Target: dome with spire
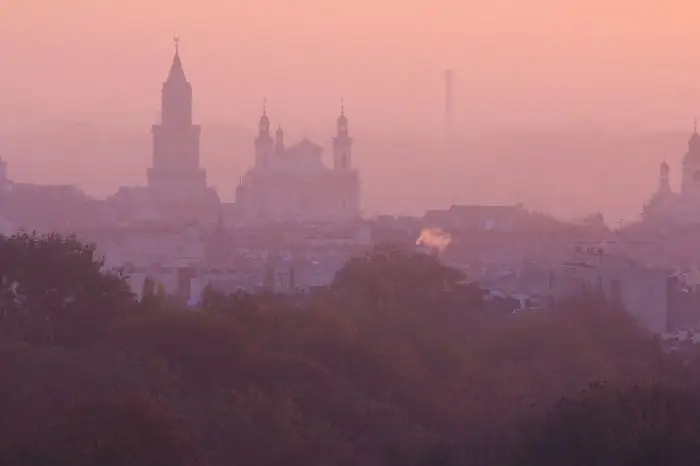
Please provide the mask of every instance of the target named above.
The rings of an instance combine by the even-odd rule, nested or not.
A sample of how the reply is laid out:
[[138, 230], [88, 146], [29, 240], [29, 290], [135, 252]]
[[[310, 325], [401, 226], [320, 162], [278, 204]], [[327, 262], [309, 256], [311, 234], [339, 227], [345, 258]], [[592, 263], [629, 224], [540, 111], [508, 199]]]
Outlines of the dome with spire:
[[337, 132], [339, 136], [347, 137], [348, 133], [348, 119], [345, 114], [344, 109], [344, 100], [341, 99], [341, 105], [340, 114], [337, 120]]
[[338, 117], [337, 121], [339, 125], [344, 125], [346, 126], [348, 122], [348, 118], [345, 116], [344, 112], [341, 112], [340, 116]]
[[700, 136], [697, 131], [694, 131], [690, 138], [688, 142], [689, 148], [691, 150], [695, 149], [699, 147], [700, 147]]
[[267, 114], [267, 108], [266, 101], [264, 101], [263, 106], [262, 114], [259, 121], [259, 131], [261, 134], [265, 133], [265, 134], [269, 133], [270, 125], [270, 120]]
[[345, 114], [344, 109], [344, 101], [345, 100], [341, 99], [341, 105], [340, 114], [337, 120], [339, 126], [347, 126], [348, 123], [348, 119]]
[[670, 168], [666, 160], [665, 161], [664, 159], [660, 165], [660, 174], [663, 176], [668, 176], [670, 171]]
[[683, 162], [685, 164], [691, 163], [694, 164], [700, 164], [700, 135], [697, 130], [697, 120], [695, 120], [693, 133], [690, 138], [688, 142], [688, 151], [685, 156]]

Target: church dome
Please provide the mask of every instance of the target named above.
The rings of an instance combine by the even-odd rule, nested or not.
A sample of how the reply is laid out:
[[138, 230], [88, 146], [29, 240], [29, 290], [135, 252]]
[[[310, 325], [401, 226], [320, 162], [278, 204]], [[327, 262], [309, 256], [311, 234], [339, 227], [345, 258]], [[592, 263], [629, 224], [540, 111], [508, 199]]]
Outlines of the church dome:
[[684, 158], [684, 163], [700, 164], [700, 134], [695, 130], [688, 142], [688, 151]]
[[347, 131], [348, 123], [348, 119], [345, 114], [344, 107], [344, 100], [341, 99], [341, 105], [340, 114], [338, 118], [337, 119], [337, 127], [339, 131], [345, 132]]
[[669, 174], [670, 170], [670, 168], [667, 162], [665, 160], [661, 163], [660, 168], [660, 173], [665, 176]]
[[691, 136], [688, 143], [690, 148], [697, 147], [700, 143], [700, 135], [696, 132], [694, 132]]

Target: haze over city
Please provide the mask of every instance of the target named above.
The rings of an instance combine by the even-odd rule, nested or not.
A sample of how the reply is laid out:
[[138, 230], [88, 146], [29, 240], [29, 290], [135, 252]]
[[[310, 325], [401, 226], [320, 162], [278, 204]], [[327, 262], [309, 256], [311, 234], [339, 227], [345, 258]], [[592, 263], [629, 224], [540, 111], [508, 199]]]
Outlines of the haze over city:
[[[438, 1], [272, 1], [258, 2], [198, 1], [2, 1], [0, 12], [0, 103], [0, 150], [15, 179], [39, 182], [77, 183], [93, 195], [106, 196], [124, 184], [142, 184], [150, 153], [149, 126], [157, 120], [159, 89], [172, 55], [172, 36], [180, 36], [184, 67], [194, 91], [194, 117], [202, 126], [202, 162], [223, 199], [232, 199], [237, 180], [251, 164], [253, 131], [265, 97], [275, 127], [279, 123], [292, 138], [310, 134], [327, 149], [340, 99], [344, 97], [357, 141], [355, 162], [363, 175], [363, 209], [368, 213], [415, 213], [453, 203], [518, 203], [567, 218], [601, 210], [611, 222], [638, 215], [641, 205], [655, 185], [657, 166], [664, 157], [676, 168], [698, 109], [699, 64], [694, 43], [698, 6], [690, 2], [608, 1], [499, 0], [490, 2]], [[453, 152], [444, 152], [439, 143], [443, 119], [443, 69], [455, 68], [454, 121], [461, 143]]]
[[0, 0], [0, 466], [631, 466], [695, 466], [700, 464], [700, 63], [696, 49], [700, 2], [652, 0], [260, 0]]

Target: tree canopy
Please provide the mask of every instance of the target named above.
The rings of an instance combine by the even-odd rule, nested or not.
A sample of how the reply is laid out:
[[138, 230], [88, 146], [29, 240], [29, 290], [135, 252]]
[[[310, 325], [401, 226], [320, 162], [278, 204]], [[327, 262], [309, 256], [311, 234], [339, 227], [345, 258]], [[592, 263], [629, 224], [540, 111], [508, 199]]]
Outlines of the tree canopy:
[[419, 295], [426, 296], [431, 295], [435, 296], [446, 290], [452, 289], [463, 278], [460, 272], [442, 264], [435, 256], [411, 250], [401, 245], [392, 243], [383, 243], [376, 246], [369, 252], [352, 258], [337, 273], [331, 285], [331, 289], [347, 298], [350, 297], [366, 305], [374, 306], [387, 305], [391, 299], [409, 297]]
[[644, 386], [617, 386], [605, 383], [596, 383], [577, 395], [562, 399], [538, 427], [519, 461], [522, 465], [555, 466], [635, 466], [641, 464], [652, 466], [688, 466], [700, 464], [700, 398], [693, 388], [676, 386], [666, 383], [657, 382]]
[[94, 245], [84, 244], [75, 237], [55, 234], [44, 235], [19, 233], [9, 237], [0, 236], [0, 317], [3, 331], [13, 333], [19, 338], [38, 341], [51, 342], [82, 337], [91, 338], [98, 330], [97, 325], [109, 315], [124, 311], [126, 306], [133, 302], [133, 296], [123, 278], [114, 273], [102, 270], [104, 262], [96, 257]]
[[385, 246], [352, 260], [338, 274], [329, 291], [290, 305], [287, 296], [236, 292], [229, 297], [208, 289], [201, 309], [191, 310], [162, 299], [145, 300], [135, 307], [121, 276], [105, 273], [92, 248], [71, 237], [20, 235], [0, 240], [0, 265], [4, 284], [0, 350], [0, 463], [10, 465], [123, 465], [150, 466], [195, 464], [209, 466], [240, 464], [259, 466], [327, 464], [482, 466], [609, 464], [684, 464], [698, 459], [695, 449], [699, 400], [694, 364], [685, 366], [630, 317], [601, 300], [584, 299], [560, 303], [556, 309], [528, 314], [494, 313], [498, 317], [482, 318], [492, 311], [473, 284], [465, 288], [461, 274], [441, 264], [436, 257]]

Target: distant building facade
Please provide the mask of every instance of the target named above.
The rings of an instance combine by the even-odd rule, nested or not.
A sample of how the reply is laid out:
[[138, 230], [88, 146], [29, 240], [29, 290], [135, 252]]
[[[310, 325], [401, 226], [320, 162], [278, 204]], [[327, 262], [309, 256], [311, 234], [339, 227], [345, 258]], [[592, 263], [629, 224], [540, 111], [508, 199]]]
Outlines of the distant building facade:
[[579, 296], [583, 293], [595, 293], [603, 296], [611, 302], [620, 305], [636, 318], [640, 324], [652, 331], [659, 334], [667, 331], [669, 324], [669, 272], [662, 268], [645, 267], [625, 257], [607, 253], [601, 248], [587, 248], [577, 247], [571, 260], [557, 263], [534, 261], [526, 261], [521, 269], [492, 279], [483, 283], [487, 288], [503, 296], [514, 296], [526, 302], [525, 307], [547, 308], [553, 305], [560, 299]]
[[360, 184], [359, 175], [352, 163], [352, 139], [349, 135], [348, 120], [343, 109], [337, 121], [336, 134], [333, 140], [333, 168], [326, 167], [322, 160], [322, 148], [307, 139], [286, 148], [282, 129], [278, 128], [273, 139], [270, 132], [270, 121], [265, 108], [258, 124], [258, 134], [255, 140], [255, 164], [242, 178], [236, 190], [235, 216], [245, 224], [288, 221], [348, 221], [360, 218]]
[[522, 205], [508, 206], [457, 205], [453, 205], [447, 210], [428, 210], [422, 219], [425, 225], [434, 226], [451, 230], [514, 231], [526, 225], [529, 219], [529, 213]]

